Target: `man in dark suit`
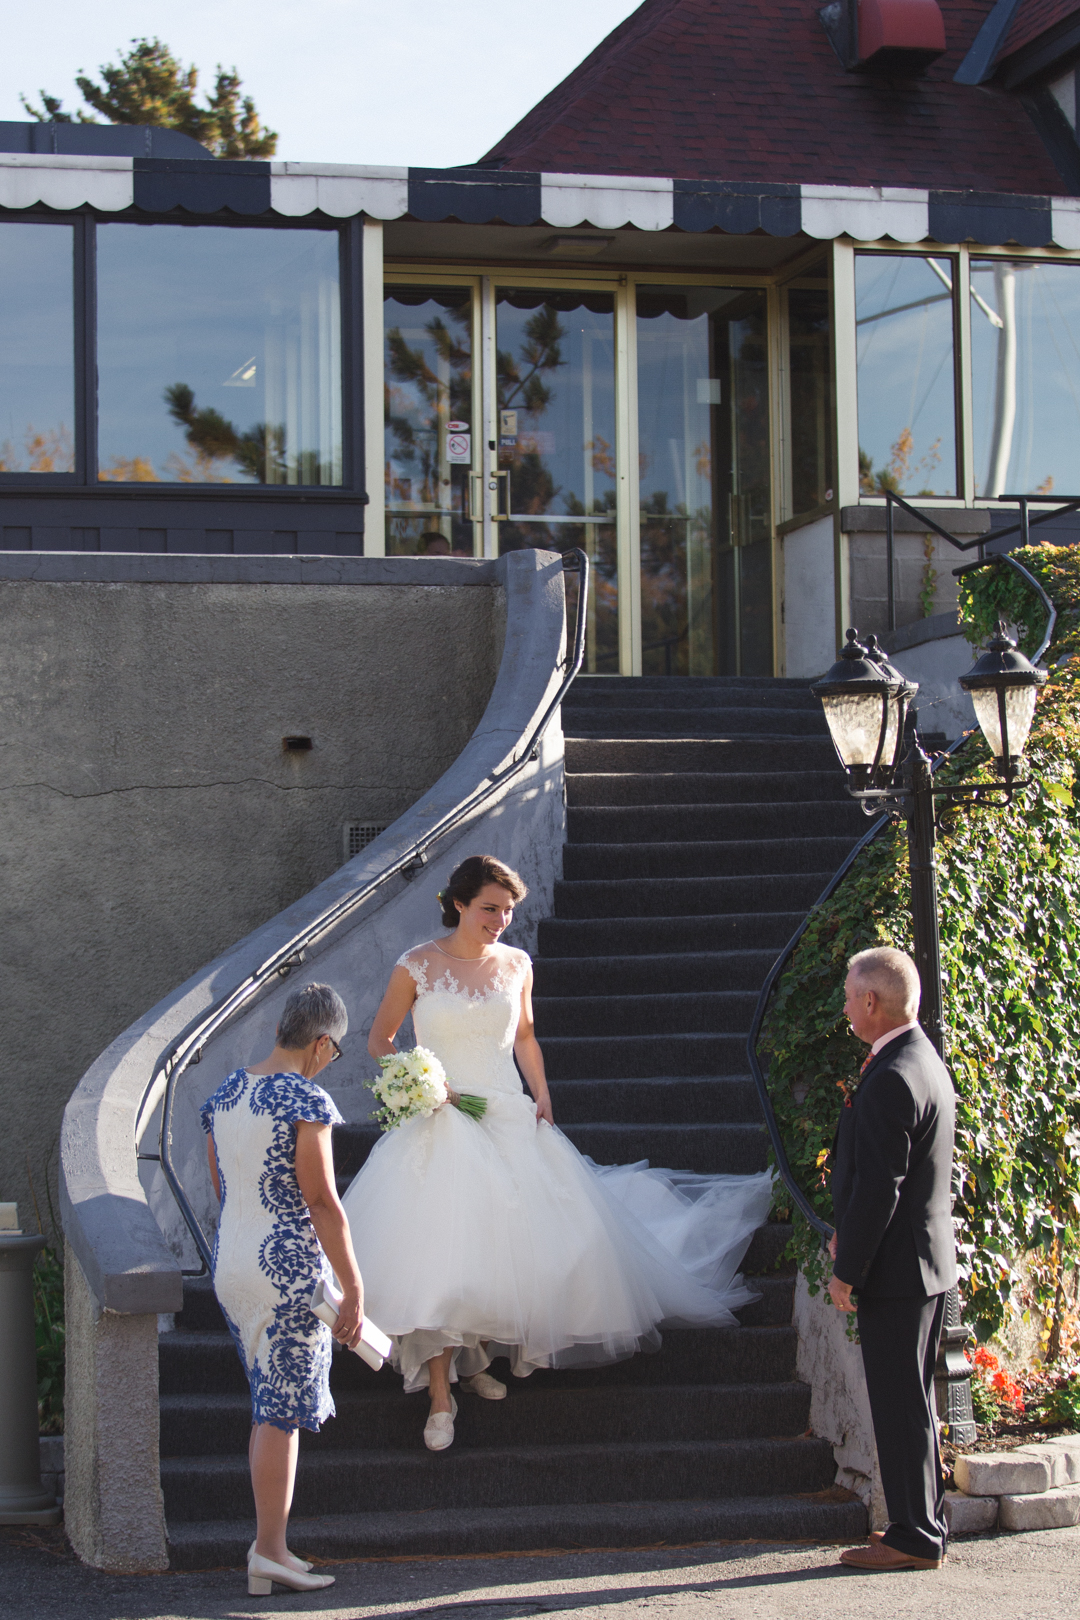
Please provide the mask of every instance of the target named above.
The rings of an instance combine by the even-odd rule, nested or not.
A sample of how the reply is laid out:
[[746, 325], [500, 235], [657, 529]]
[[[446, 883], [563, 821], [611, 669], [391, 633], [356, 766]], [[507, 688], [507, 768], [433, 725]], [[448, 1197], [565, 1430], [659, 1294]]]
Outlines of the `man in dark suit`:
[[863, 1361], [889, 1523], [884, 1535], [841, 1554], [842, 1563], [868, 1571], [941, 1568], [947, 1541], [933, 1376], [948, 1290], [957, 1280], [951, 1207], [955, 1096], [950, 1075], [917, 1021], [921, 982], [913, 960], [898, 949], [877, 948], [852, 957], [846, 982], [845, 1014], [855, 1035], [872, 1047], [856, 1087], [845, 1099], [835, 1139], [832, 1185], [836, 1230], [829, 1246], [835, 1267], [828, 1291], [838, 1311], [857, 1311]]

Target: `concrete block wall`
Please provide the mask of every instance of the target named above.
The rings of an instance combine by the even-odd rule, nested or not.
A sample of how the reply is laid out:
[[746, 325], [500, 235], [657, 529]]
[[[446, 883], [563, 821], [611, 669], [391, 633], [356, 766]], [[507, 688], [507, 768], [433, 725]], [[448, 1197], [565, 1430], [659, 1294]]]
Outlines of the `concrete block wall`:
[[[917, 521], [899, 510], [895, 514], [894, 563], [895, 616], [897, 629], [934, 615], [957, 610], [958, 583], [951, 572], [977, 553], [961, 553], [931, 531], [919, 531]], [[847, 551], [848, 589], [848, 622], [862, 633], [882, 635], [888, 631], [888, 579], [885, 507], [861, 505], [842, 509], [841, 524]], [[985, 509], [927, 508], [927, 515], [963, 541], [990, 531], [991, 517]], [[928, 580], [927, 569], [935, 574], [932, 598], [926, 603], [921, 597]]]

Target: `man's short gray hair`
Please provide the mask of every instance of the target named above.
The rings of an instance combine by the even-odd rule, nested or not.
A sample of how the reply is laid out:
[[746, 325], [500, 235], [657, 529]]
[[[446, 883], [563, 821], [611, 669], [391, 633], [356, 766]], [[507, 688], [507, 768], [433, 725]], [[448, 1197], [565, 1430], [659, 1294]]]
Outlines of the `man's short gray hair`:
[[328, 1035], [339, 1041], [347, 1031], [348, 1023], [347, 1009], [340, 995], [329, 985], [311, 983], [290, 993], [285, 1003], [277, 1032], [278, 1045], [288, 1050], [301, 1050], [322, 1035]]
[[857, 953], [848, 962], [849, 971], [854, 973], [863, 987], [876, 993], [884, 1008], [897, 1014], [901, 1021], [907, 1022], [914, 1019], [918, 1012], [921, 994], [921, 982], [916, 964], [908, 954], [892, 947], [877, 947]]

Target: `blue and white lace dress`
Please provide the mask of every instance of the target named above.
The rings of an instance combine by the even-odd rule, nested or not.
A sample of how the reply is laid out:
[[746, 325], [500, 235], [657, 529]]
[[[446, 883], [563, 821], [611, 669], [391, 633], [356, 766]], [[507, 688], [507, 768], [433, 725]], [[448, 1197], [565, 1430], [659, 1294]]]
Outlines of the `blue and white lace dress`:
[[295, 1174], [296, 1124], [301, 1120], [333, 1125], [344, 1122], [332, 1099], [319, 1085], [293, 1072], [256, 1077], [241, 1069], [230, 1075], [200, 1110], [204, 1127], [213, 1138], [222, 1188], [221, 1214], [214, 1249], [214, 1289], [247, 1371], [252, 1397], [252, 1421], [290, 1430], [299, 1427], [315, 1430], [336, 1411], [328, 1388], [332, 1343], [330, 1331], [310, 1310], [310, 1296], [318, 1280], [333, 1275], [312, 1226]]

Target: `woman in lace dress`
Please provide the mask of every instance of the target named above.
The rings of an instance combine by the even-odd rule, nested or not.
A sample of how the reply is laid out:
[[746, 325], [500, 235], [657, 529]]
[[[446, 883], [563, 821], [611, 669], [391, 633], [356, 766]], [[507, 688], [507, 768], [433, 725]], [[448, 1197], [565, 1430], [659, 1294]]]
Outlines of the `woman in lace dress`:
[[[556, 1128], [532, 1011], [532, 965], [526, 952], [498, 943], [526, 889], [517, 874], [490, 856], [475, 856], [459, 865], [440, 899], [447, 935], [411, 949], [397, 963], [372, 1028], [368, 1047], [375, 1058], [395, 1051], [394, 1038], [411, 1010], [418, 1043], [440, 1058], [453, 1089], [485, 1096], [488, 1109], [479, 1123], [449, 1105], [382, 1136], [343, 1199], [364, 1276], [371, 1315], [396, 1340], [396, 1362], [408, 1391], [429, 1388], [431, 1407], [423, 1438], [432, 1451], [451, 1445], [456, 1409], [450, 1385], [493, 1400], [507, 1392], [485, 1369], [496, 1355], [508, 1355], [515, 1376], [526, 1377], [536, 1368], [599, 1365], [659, 1346], [659, 1326], [733, 1325], [732, 1310], [756, 1297], [735, 1273], [754, 1231], [769, 1211], [772, 1176], [706, 1176], [632, 1166], [596, 1167]], [[533, 1096], [524, 1096], [518, 1069]]]
[[363, 1311], [363, 1288], [346, 1220], [336, 1192], [330, 1138], [342, 1116], [315, 1077], [337, 1058], [348, 1021], [344, 1002], [330, 986], [310, 984], [287, 997], [272, 1054], [263, 1063], [234, 1071], [203, 1106], [210, 1173], [221, 1207], [213, 1258], [214, 1289], [248, 1375], [253, 1412], [249, 1456], [258, 1533], [248, 1555], [249, 1593], [270, 1594], [273, 1581], [301, 1591], [330, 1585], [334, 1578], [310, 1573], [311, 1565], [289, 1553], [286, 1532], [296, 1470], [299, 1427], [316, 1430], [335, 1410], [329, 1389], [331, 1334], [309, 1307], [316, 1283], [335, 1272], [345, 1293], [333, 1336], [350, 1346], [358, 1342]]

